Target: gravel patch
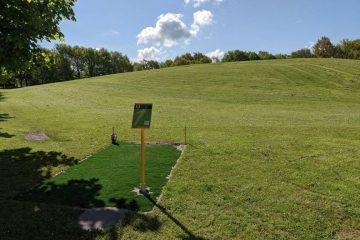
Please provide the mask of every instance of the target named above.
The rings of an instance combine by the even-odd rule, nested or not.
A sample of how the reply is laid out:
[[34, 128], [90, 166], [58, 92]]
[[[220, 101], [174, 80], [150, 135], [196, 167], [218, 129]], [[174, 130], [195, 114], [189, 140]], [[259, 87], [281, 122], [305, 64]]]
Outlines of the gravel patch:
[[26, 140], [33, 141], [45, 141], [50, 139], [45, 133], [41, 132], [29, 132], [31, 133], [26, 133], [24, 136]]

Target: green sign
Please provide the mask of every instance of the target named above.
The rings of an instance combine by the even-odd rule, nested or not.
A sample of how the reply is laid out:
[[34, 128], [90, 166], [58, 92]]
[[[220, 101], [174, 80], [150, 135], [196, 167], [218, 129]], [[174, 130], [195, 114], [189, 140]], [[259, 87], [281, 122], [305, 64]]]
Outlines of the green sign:
[[153, 104], [149, 104], [137, 103], [134, 106], [133, 119], [132, 124], [132, 128], [150, 128], [151, 121], [152, 105]]

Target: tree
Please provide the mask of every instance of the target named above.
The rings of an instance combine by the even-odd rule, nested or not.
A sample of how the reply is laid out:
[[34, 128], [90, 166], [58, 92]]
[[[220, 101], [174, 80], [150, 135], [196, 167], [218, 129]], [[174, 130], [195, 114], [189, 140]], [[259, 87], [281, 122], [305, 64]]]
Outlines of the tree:
[[144, 69], [144, 65], [140, 63], [134, 63], [133, 67], [133, 71], [143, 71]]
[[275, 59], [275, 56], [270, 53], [266, 51], [259, 51], [258, 55], [261, 60], [268, 60]]
[[193, 63], [195, 64], [199, 64], [212, 63], [212, 60], [208, 57], [202, 53], [198, 52], [193, 54]]
[[112, 60], [111, 55], [109, 51], [103, 48], [97, 51], [97, 52], [99, 59], [99, 61], [97, 65], [97, 71], [99, 75], [105, 75], [113, 73]]
[[76, 0], [11, 0], [9, 1], [0, 1], [0, 66], [9, 69], [17, 69], [30, 60], [33, 53], [39, 51], [39, 48], [37, 44], [38, 40], [44, 40], [49, 41], [63, 38], [63, 35], [60, 30], [59, 25], [60, 21], [65, 19], [75, 21], [74, 13], [72, 8]]
[[77, 78], [80, 79], [81, 79], [82, 75], [83, 74], [86, 68], [86, 62], [85, 53], [85, 49], [82, 47], [77, 46], [73, 47], [70, 47], [70, 60], [75, 70]]
[[329, 38], [327, 37], [323, 37], [317, 41], [313, 48], [315, 56], [319, 58], [329, 58], [334, 56], [334, 47]]
[[250, 61], [256, 60], [260, 60], [260, 58], [257, 53], [251, 51], [249, 52], [248, 53], [248, 57]]
[[58, 64], [59, 70], [61, 73], [61, 79], [62, 81], [69, 80], [73, 79], [75, 75], [74, 69], [72, 65], [71, 56], [71, 51], [72, 51], [70, 46], [63, 44], [58, 44], [55, 48], [58, 54]]
[[0, 67], [0, 83], [1, 85], [4, 89], [9, 87], [13, 88], [14, 86], [15, 88], [14, 81], [12, 81], [12, 78], [11, 73], [8, 72], [5, 68], [6, 67]]
[[291, 53], [291, 58], [313, 58], [314, 56], [311, 51], [310, 49], [304, 48], [299, 50], [298, 50]]
[[288, 59], [289, 57], [289, 55], [285, 54], [280, 54], [282, 53], [274, 55], [275, 59]]
[[124, 56], [120, 53], [115, 51], [110, 53], [111, 55], [111, 60], [113, 69], [113, 73], [119, 73], [132, 71], [132, 67], [130, 62], [127, 56], [126, 55]]
[[245, 51], [235, 50], [233, 53], [234, 60], [237, 61], [248, 61], [249, 59], [248, 55]]
[[34, 85], [48, 83], [58, 81], [58, 69], [56, 66], [56, 53], [50, 50], [44, 48], [40, 48], [40, 53], [35, 55], [35, 56], [31, 62], [32, 64], [29, 69], [31, 76], [31, 77], [28, 81], [27, 85]]
[[173, 61], [170, 59], [166, 60], [166, 61], [161, 63], [160, 66], [160, 68], [164, 68], [173, 66]]
[[144, 67], [142, 68], [145, 70], [150, 70], [159, 69], [160, 67], [159, 63], [157, 61], [153, 60], [148, 60], [150, 61], [144, 60], [142, 63]]
[[354, 59], [360, 59], [360, 39], [353, 40], [345, 39], [339, 43], [334, 49], [335, 53], [334, 52], [335, 57], [341, 58]]
[[90, 48], [88, 48], [84, 50], [84, 57], [85, 61], [87, 68], [86, 66], [87, 71], [87, 75], [90, 77], [92, 77], [96, 76], [96, 65], [98, 61], [98, 57], [97, 54], [96, 49]]
[[249, 59], [249, 57], [247, 53], [243, 51], [237, 50], [233, 50], [235, 51], [229, 51], [224, 55], [223, 62], [227, 62], [244, 61], [248, 61]]
[[181, 56], [177, 56], [179, 57], [176, 57], [173, 63], [174, 66], [189, 65], [191, 64], [191, 61], [188, 59]]

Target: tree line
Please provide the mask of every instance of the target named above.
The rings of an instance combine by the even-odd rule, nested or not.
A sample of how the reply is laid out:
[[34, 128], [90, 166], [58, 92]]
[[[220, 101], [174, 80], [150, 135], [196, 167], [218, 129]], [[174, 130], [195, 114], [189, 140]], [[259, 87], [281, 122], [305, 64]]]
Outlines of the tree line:
[[174, 60], [170, 59], [160, 62], [153, 60], [144, 60], [139, 62], [131, 63], [128, 57], [117, 51], [109, 51], [103, 48], [99, 49], [61, 44], [56, 45], [53, 49], [39, 48], [37, 52], [32, 53], [30, 60], [22, 63], [21, 67], [8, 67], [0, 66], [0, 81], [1, 87], [6, 88], [21, 87], [48, 83], [64, 81], [98, 76], [119, 73], [135, 71], [150, 70], [184, 65], [197, 64], [205, 64], [215, 62], [230, 62], [281, 59], [296, 58], [331, 58], [360, 59], [360, 39], [353, 40], [345, 39], [335, 45], [330, 40], [328, 37], [322, 37], [310, 48], [304, 48], [293, 52], [289, 55], [285, 54], [274, 54], [264, 51], [255, 52], [251, 51], [232, 50], [225, 53], [223, 59], [212, 59], [200, 52], [188, 53], [178, 56]]
[[63, 44], [58, 44], [51, 50], [44, 48], [40, 48], [38, 52], [32, 55], [31, 59], [29, 61], [22, 64], [21, 68], [9, 69], [2, 67], [0, 79], [2, 87], [19, 87], [71, 80], [110, 74], [133, 71], [133, 67], [128, 57], [116, 51], [109, 51], [103, 48], [99, 49], [81, 47], [77, 46], [71, 46]]
[[185, 65], [196, 64], [200, 64], [211, 63], [212, 61], [209, 57], [204, 54], [199, 52], [194, 52], [196, 53], [186, 53], [182, 55], [178, 56], [173, 60], [172, 59], [168, 59], [164, 61], [159, 63], [158, 61], [154, 60], [149, 60], [151, 61], [145, 60], [141, 61], [138, 63], [134, 63], [134, 71], [138, 71], [156, 69], [170, 67]]
[[330, 38], [324, 36], [319, 39], [311, 48], [305, 48], [292, 52], [290, 55], [286, 54], [280, 54], [274, 55], [268, 52], [264, 51], [259, 51], [258, 53], [250, 51], [243, 51], [239, 50], [229, 51], [224, 55], [222, 62], [248, 61], [257, 60], [285, 59], [294, 58], [329, 58], [352, 59], [360, 59], [360, 39], [351, 40], [347, 39], [344, 39], [337, 44], [336, 45], [331, 42]]
[[273, 54], [267, 51], [262, 51], [256, 52], [252, 51], [232, 50], [225, 53], [223, 59], [212, 59], [201, 53], [187, 53], [177, 57], [173, 60], [169, 59], [163, 62], [158, 62], [153, 60], [149, 61], [145, 60], [139, 63], [134, 63], [134, 70], [136, 71], [156, 69], [177, 66], [195, 64], [201, 64], [215, 62], [226, 62], [249, 61], [297, 58], [330, 58], [353, 59], [360, 59], [360, 39], [351, 40], [347, 39], [342, 40], [339, 44], [334, 45], [328, 37], [324, 36], [319, 39], [311, 48], [305, 48], [295, 51], [290, 54]]
[[310, 48], [305, 48], [292, 52], [290, 56], [292, 58], [329, 58], [352, 59], [360, 59], [360, 39], [351, 40], [349, 39], [344, 39], [337, 44], [332, 43], [329, 37], [323, 36]]

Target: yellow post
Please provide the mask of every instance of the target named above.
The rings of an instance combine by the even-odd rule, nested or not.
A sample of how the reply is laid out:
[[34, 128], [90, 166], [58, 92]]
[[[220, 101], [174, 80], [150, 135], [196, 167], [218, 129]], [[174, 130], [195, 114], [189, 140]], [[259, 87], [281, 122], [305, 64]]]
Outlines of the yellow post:
[[144, 137], [144, 133], [145, 129], [143, 128], [141, 128], [141, 185], [142, 187], [145, 186], [145, 150]]

